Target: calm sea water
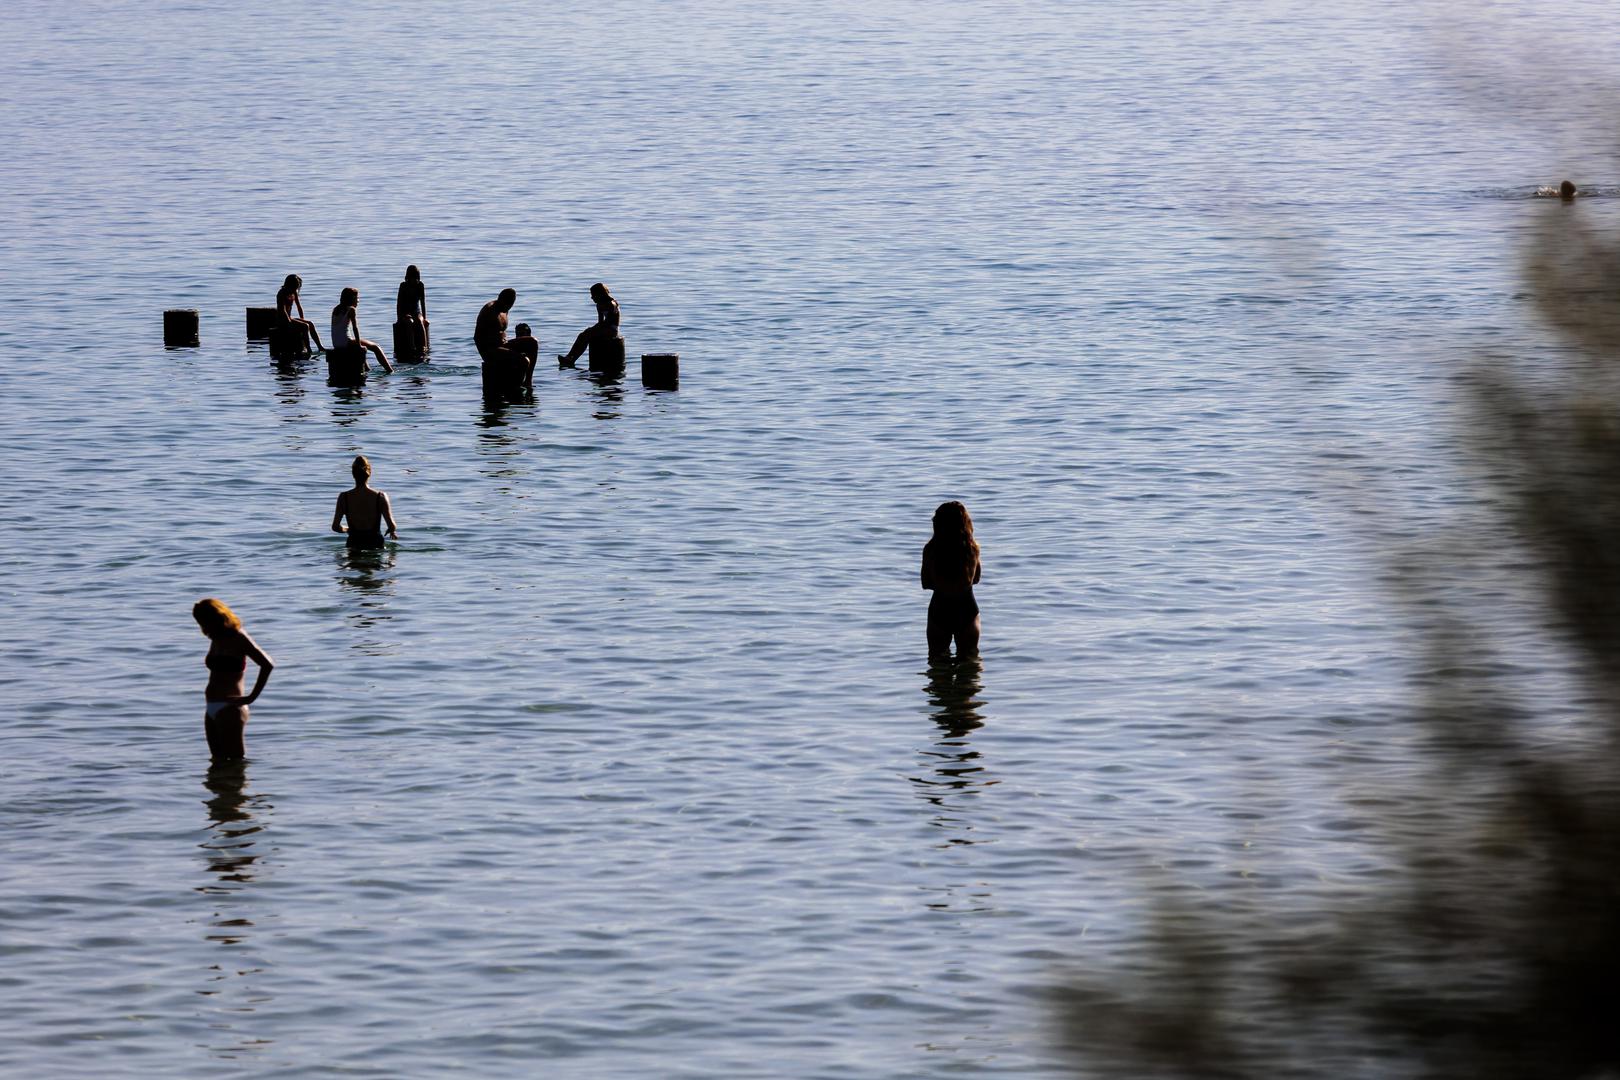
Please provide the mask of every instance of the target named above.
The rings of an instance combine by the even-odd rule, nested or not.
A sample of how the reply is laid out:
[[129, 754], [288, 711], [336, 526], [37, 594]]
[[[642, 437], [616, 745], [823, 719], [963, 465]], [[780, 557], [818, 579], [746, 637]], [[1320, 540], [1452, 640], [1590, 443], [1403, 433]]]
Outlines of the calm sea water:
[[[1458, 367], [1478, 347], [1535, 358], [1546, 337], [1529, 316], [1513, 260], [1524, 232], [1557, 212], [1620, 224], [1620, 198], [1564, 206], [1526, 197], [1540, 183], [1620, 184], [1605, 144], [1616, 17], [1595, 2], [1482, 16], [1395, 4], [1006, 3], [595, 4], [554, 11], [490, 2], [211, 7], [21, 1], [0, 25], [3, 514], [0, 523], [0, 1073], [11, 1076], [1059, 1077], [1044, 994], [1067, 970], [1152, 972], [1138, 936], [1154, 896], [1192, 887], [1212, 907], [1270, 890], [1301, 904], [1324, 889], [1377, 889], [1385, 862], [1367, 830], [1376, 783], [1417, 773], [1409, 704], [1426, 673], [1381, 578], [1406, 550], [1471, 526], [1480, 500], [1456, 466]], [[436, 344], [431, 363], [345, 391], [243, 339], [243, 313], [296, 271], [321, 330], [342, 286], [359, 287], [362, 331], [388, 344], [393, 289], [408, 262], [423, 268]], [[966, 501], [985, 547], [983, 667], [929, 671], [916, 566], [934, 505]], [[247, 765], [210, 772], [201, 730], [204, 643], [188, 611], [205, 594], [229, 601], [279, 665], [249, 724]], [[585, 287], [600, 279], [622, 299], [629, 353], [678, 351], [683, 381], [673, 394], [550, 367], [592, 314]], [[477, 306], [508, 285], [543, 342], [534, 404], [486, 408], [469, 337]], [[368, 454], [400, 520], [400, 541], [379, 557], [350, 558], [326, 524], [354, 453]], [[202, 311], [200, 349], [164, 350], [159, 312], [180, 305]], [[1526, 628], [1503, 661], [1555, 688], [1559, 671]], [[1459, 579], [1520, 627], [1513, 574]]]

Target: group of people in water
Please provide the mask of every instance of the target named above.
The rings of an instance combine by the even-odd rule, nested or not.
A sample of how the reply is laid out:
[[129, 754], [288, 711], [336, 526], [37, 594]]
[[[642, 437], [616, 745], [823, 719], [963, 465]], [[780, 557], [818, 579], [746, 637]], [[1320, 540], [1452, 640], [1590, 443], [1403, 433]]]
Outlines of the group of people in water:
[[[473, 341], [489, 375], [504, 383], [532, 389], [534, 369], [538, 361], [539, 344], [528, 323], [518, 323], [508, 338], [508, 315], [517, 300], [516, 290], [507, 287], [478, 311]], [[360, 350], [362, 368], [365, 352], [373, 355], [386, 373], [394, 368], [380, 345], [361, 336], [358, 324], [359, 290], [345, 286], [330, 316], [331, 348], [323, 344], [315, 323], [306, 317], [301, 301], [302, 278], [290, 273], [276, 295], [277, 316], [283, 326], [301, 329], [320, 351]], [[418, 266], [408, 266], [396, 295], [396, 321], [409, 333], [419, 356], [427, 353], [431, 341], [425, 289]], [[619, 303], [600, 281], [588, 290], [597, 312], [596, 322], [578, 334], [569, 353], [557, 355], [560, 366], [571, 366], [591, 346], [618, 338], [620, 318]]]
[[[921, 587], [932, 592], [927, 615], [926, 635], [930, 663], [952, 663], [951, 647], [954, 640], [956, 661], [978, 657], [981, 618], [973, 589], [981, 577], [980, 551], [969, 512], [960, 501], [946, 501], [934, 511], [931, 537], [922, 550]], [[205, 692], [205, 734], [212, 758], [220, 761], [245, 757], [245, 729], [251, 704], [260, 696], [275, 665], [246, 631], [238, 617], [218, 598], [206, 598], [195, 603], [192, 614], [210, 644], [204, 660], [209, 676]], [[331, 528], [345, 534], [351, 550], [384, 547], [383, 528], [389, 539], [398, 539], [388, 495], [370, 486], [372, 466], [364, 456], [357, 456], [351, 466], [355, 485], [338, 496]], [[259, 667], [252, 692], [243, 692], [248, 659]]]
[[[926, 633], [930, 662], [951, 662], [953, 640], [956, 661], [978, 656], [980, 615], [973, 589], [981, 577], [980, 551], [969, 512], [963, 503], [949, 500], [935, 509], [931, 538], [922, 549], [921, 587], [931, 592]], [[204, 662], [210, 676], [205, 691], [205, 736], [216, 761], [245, 757], [244, 733], [250, 705], [261, 695], [275, 665], [255, 642], [229, 607], [216, 597], [196, 602], [193, 617], [210, 643]], [[507, 287], [479, 310], [473, 339], [487, 370], [493, 366], [503, 380], [530, 387], [540, 348], [527, 323], [519, 323], [509, 338], [506, 326], [518, 293]], [[388, 494], [371, 487], [372, 465], [363, 455], [350, 464], [355, 486], [338, 494], [331, 529], [345, 536], [351, 550], [383, 548], [386, 539], [398, 539]], [[562, 366], [572, 365], [588, 348], [618, 339], [620, 306], [603, 283], [595, 283], [590, 290], [598, 320], [577, 335], [569, 352], [556, 357]], [[358, 290], [346, 286], [331, 314], [333, 348], [354, 347], [373, 353], [386, 371], [393, 368], [380, 346], [360, 336], [357, 312]], [[408, 326], [425, 352], [429, 333], [425, 290], [417, 266], [409, 266], [397, 293], [396, 318]], [[305, 318], [300, 299], [301, 277], [289, 274], [277, 296], [277, 309], [284, 324], [303, 327], [318, 348], [325, 350], [314, 323]], [[255, 662], [259, 672], [251, 692], [244, 692], [247, 661]]]

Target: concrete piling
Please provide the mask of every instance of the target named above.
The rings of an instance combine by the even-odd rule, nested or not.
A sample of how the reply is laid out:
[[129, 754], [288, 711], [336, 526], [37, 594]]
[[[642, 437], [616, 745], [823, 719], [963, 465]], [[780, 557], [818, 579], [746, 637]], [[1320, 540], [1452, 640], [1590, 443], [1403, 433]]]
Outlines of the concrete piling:
[[622, 336], [616, 336], [610, 339], [595, 338], [589, 344], [589, 370], [593, 372], [607, 372], [622, 371], [625, 366], [625, 343]]
[[417, 363], [426, 360], [425, 351], [417, 323], [406, 321], [396, 321], [393, 325], [394, 357], [400, 363]]
[[269, 329], [269, 347], [271, 356], [279, 359], [303, 357], [309, 355], [311, 351], [307, 329], [300, 323], [279, 323]]
[[355, 343], [347, 346], [332, 349], [327, 351], [328, 384], [332, 386], [360, 386], [366, 381], [366, 362], [363, 348]]
[[247, 307], [246, 312], [246, 336], [250, 339], [264, 339], [269, 337], [272, 329], [280, 321], [278, 309], [274, 307]]
[[642, 384], [649, 388], [673, 390], [678, 388], [679, 372], [679, 358], [677, 354], [642, 354], [641, 359]]
[[198, 346], [200, 342], [199, 335], [199, 317], [196, 309], [170, 309], [163, 312], [164, 344], [169, 347]]

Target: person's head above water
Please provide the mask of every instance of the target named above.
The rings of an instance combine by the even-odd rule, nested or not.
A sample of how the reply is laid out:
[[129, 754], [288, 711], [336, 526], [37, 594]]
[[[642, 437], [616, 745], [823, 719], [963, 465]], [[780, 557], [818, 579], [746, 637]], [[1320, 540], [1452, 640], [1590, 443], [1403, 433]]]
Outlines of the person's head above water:
[[516, 290], [509, 288], [505, 288], [499, 293], [496, 301], [498, 306], [503, 310], [509, 310], [515, 303], [517, 296]]
[[420, 272], [417, 266], [413, 264], [408, 266], [405, 271], [405, 281], [415, 281], [420, 279]]
[[515, 329], [515, 334], [520, 337], [530, 336], [531, 332], [531, 328], [529, 324], [525, 323], [518, 323]]
[[357, 455], [352, 462], [351, 471], [357, 483], [367, 481], [372, 474], [372, 466], [364, 455]]
[[1558, 193], [1561, 198], [1568, 199], [1575, 197], [1579, 192], [1576, 186], [1571, 180], [1565, 179], [1559, 186]]
[[303, 283], [301, 277], [295, 274], [290, 274], [285, 278], [283, 288], [297, 291], [301, 289]]
[[358, 292], [356, 288], [352, 287], [346, 287], [341, 290], [340, 297], [340, 304], [346, 306], [353, 306], [357, 304], [358, 298]]
[[589, 292], [594, 301], [601, 304], [612, 297], [605, 284], [598, 282], [591, 286]]
[[973, 526], [968, 510], [962, 502], [952, 500], [941, 504], [936, 510], [932, 519], [935, 536], [965, 536], [971, 538], [973, 534]]
[[239, 631], [243, 628], [240, 620], [223, 602], [215, 598], [206, 598], [197, 602], [193, 608], [193, 616], [206, 636], [213, 638], [226, 631]]

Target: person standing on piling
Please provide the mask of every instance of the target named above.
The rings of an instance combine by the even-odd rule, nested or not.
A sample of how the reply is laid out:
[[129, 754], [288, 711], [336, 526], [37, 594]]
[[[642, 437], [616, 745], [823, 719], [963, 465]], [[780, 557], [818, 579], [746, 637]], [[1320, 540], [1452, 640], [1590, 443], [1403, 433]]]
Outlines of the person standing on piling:
[[[318, 350], [325, 352], [314, 323], [304, 317], [299, 291], [302, 286], [302, 278], [295, 274], [289, 274], [277, 294], [277, 310], [284, 323], [301, 325], [309, 335]], [[295, 306], [297, 311], [297, 318], [292, 313]]]
[[486, 364], [495, 366], [496, 370], [509, 369], [520, 376], [517, 380], [527, 389], [531, 389], [535, 360], [509, 347], [506, 341], [508, 313], [514, 305], [517, 297], [515, 290], [508, 288], [502, 290], [497, 298], [484, 304], [477, 317], [474, 340], [479, 353]]
[[411, 326], [416, 337], [419, 351], [424, 353], [429, 347], [429, 322], [426, 311], [425, 290], [418, 267], [413, 264], [406, 267], [405, 278], [399, 285], [396, 302], [396, 319]]
[[364, 367], [364, 351], [369, 350], [375, 355], [385, 372], [392, 372], [393, 368], [388, 359], [377, 343], [360, 338], [357, 317], [358, 290], [352, 287], [345, 287], [340, 294], [340, 301], [333, 309], [331, 317], [332, 338], [334, 342], [333, 351], [354, 347], [361, 350], [361, 362]]
[[620, 321], [620, 306], [603, 283], [598, 282], [591, 286], [589, 292], [597, 311], [597, 322], [579, 334], [568, 354], [558, 356], [559, 365], [571, 367], [593, 342], [603, 342], [610, 341], [618, 336]]

